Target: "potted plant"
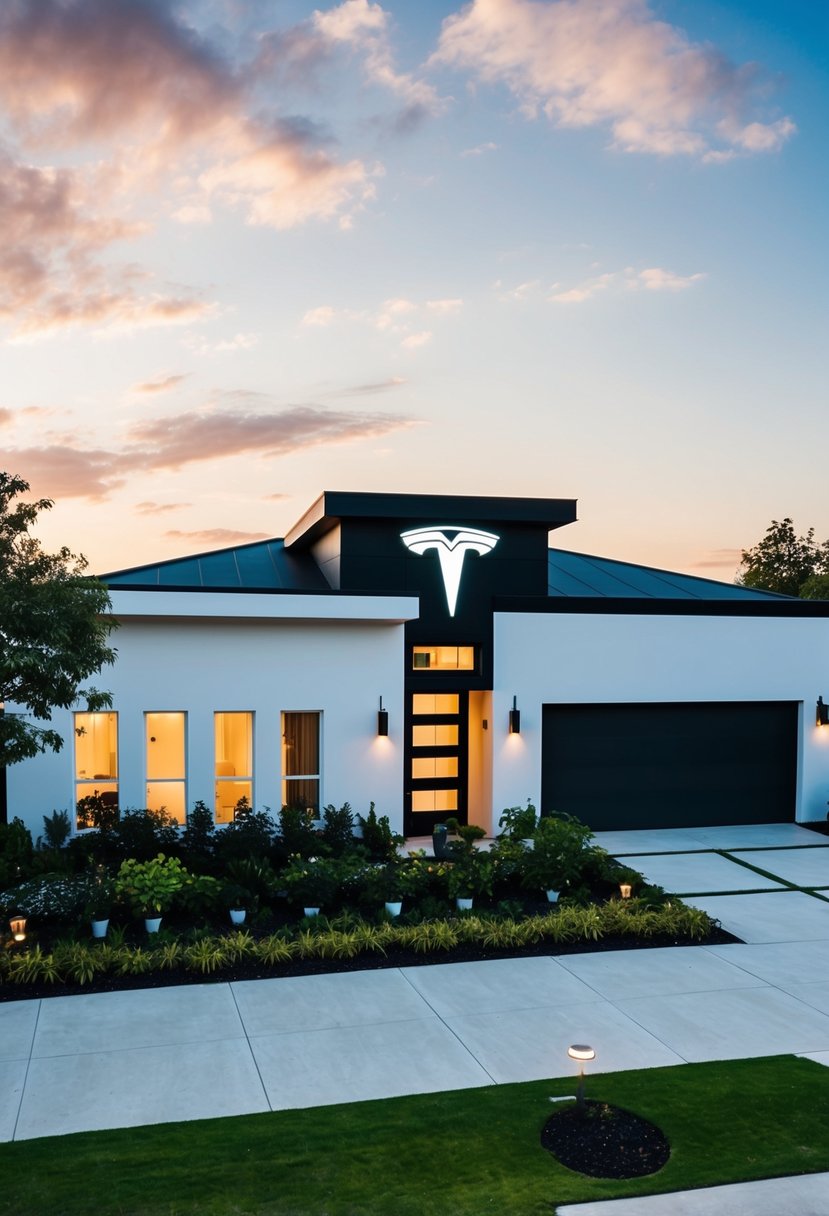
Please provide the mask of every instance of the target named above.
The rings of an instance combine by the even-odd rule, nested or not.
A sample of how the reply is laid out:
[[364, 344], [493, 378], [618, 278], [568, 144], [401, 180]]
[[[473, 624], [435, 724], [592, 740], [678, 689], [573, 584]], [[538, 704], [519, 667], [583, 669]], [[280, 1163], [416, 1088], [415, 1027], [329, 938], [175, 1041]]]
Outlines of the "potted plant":
[[458, 910], [468, 910], [472, 908], [474, 897], [484, 895], [491, 896], [493, 880], [493, 863], [488, 853], [473, 849], [457, 854], [447, 877], [447, 886], [450, 897], [454, 897]]
[[303, 858], [295, 854], [282, 874], [281, 878], [290, 899], [302, 908], [305, 916], [317, 916], [323, 907], [329, 907], [334, 903], [341, 885], [339, 869], [334, 860], [323, 858]]
[[111, 879], [103, 867], [99, 867], [91, 888], [89, 901], [86, 906], [86, 915], [91, 924], [91, 930], [93, 938], [104, 938], [107, 934], [114, 894], [114, 885]]
[[557, 901], [561, 892], [578, 880], [590, 853], [589, 843], [592, 833], [588, 826], [568, 815], [552, 814], [540, 818], [534, 837], [534, 848], [527, 855], [524, 867], [523, 883], [526, 888], [546, 890], [548, 901], [553, 902]]
[[129, 859], [122, 863], [115, 881], [115, 891], [117, 896], [127, 902], [135, 916], [144, 918], [147, 933], [158, 932], [163, 914], [169, 909], [176, 894], [186, 882], [187, 872], [177, 858], [167, 858], [162, 852], [154, 858], [145, 862]]
[[226, 881], [222, 887], [222, 897], [224, 904], [228, 911], [231, 924], [239, 926], [245, 922], [250, 894], [241, 884], [231, 881]]

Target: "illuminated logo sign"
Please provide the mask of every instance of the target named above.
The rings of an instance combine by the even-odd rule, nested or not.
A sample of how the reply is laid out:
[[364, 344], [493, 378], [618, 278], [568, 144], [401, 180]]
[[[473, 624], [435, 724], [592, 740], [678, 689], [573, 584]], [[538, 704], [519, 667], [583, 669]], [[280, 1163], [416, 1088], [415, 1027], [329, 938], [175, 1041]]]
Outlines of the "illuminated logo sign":
[[401, 538], [408, 549], [419, 556], [430, 550], [437, 550], [450, 615], [454, 617], [465, 554], [473, 551], [482, 556], [490, 552], [500, 538], [496, 535], [482, 530], [466, 527], [443, 526], [418, 528], [401, 533]]

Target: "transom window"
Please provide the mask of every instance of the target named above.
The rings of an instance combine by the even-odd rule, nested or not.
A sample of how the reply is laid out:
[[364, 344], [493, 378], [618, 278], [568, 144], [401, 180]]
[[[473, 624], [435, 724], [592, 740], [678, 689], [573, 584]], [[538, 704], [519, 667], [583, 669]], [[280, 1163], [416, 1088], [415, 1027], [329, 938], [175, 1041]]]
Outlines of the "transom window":
[[420, 645], [412, 647], [412, 668], [416, 671], [426, 670], [435, 671], [475, 671], [475, 646], [424, 646]]

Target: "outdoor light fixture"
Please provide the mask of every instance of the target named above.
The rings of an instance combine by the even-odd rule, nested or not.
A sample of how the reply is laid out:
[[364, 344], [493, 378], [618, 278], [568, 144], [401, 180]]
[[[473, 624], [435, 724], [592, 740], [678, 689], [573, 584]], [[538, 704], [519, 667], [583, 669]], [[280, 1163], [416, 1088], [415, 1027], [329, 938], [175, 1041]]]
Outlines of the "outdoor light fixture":
[[625, 900], [630, 898], [632, 893], [632, 885], [629, 883], [620, 883], [620, 889], [621, 897]]
[[817, 698], [816, 711], [816, 726], [822, 726], [829, 725], [829, 704], [824, 703], [821, 695]]
[[378, 712], [377, 731], [378, 736], [386, 737], [389, 733], [389, 719], [388, 710], [383, 707], [383, 699], [381, 695], [380, 700], [380, 707]]
[[21, 916], [16, 916], [11, 918], [9, 923], [12, 936], [15, 942], [21, 942], [25, 940], [26, 936], [26, 918]]
[[509, 734], [520, 734], [520, 711], [517, 707], [517, 696], [513, 697], [513, 706], [509, 712]]
[[595, 1059], [595, 1051], [591, 1046], [582, 1044], [573, 1044], [568, 1047], [568, 1056], [572, 1059], [578, 1061], [580, 1065], [579, 1078], [576, 1093], [577, 1110], [582, 1117], [586, 1117], [586, 1106], [584, 1096], [584, 1063]]

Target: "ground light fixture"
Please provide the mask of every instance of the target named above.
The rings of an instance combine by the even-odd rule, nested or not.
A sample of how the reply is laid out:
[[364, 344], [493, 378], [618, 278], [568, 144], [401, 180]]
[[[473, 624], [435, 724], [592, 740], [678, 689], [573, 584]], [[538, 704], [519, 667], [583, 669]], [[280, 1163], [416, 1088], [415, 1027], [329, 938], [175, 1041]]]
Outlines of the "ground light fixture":
[[586, 1117], [586, 1107], [584, 1095], [584, 1088], [585, 1082], [584, 1067], [585, 1063], [594, 1059], [596, 1054], [594, 1049], [590, 1046], [585, 1044], [573, 1044], [568, 1047], [568, 1056], [579, 1063], [580, 1067], [578, 1083], [576, 1093], [576, 1103], [578, 1112], [582, 1117]]
[[517, 706], [517, 696], [513, 696], [513, 705], [509, 712], [509, 734], [520, 734], [521, 725], [520, 724], [520, 711]]
[[630, 899], [632, 894], [632, 884], [622, 882], [619, 887], [622, 900]]
[[382, 695], [381, 695], [379, 706], [377, 724], [377, 735], [385, 737], [389, 735], [389, 719], [388, 710], [384, 708]]
[[829, 704], [825, 703], [820, 695], [817, 700], [816, 709], [816, 726], [822, 726], [829, 725]]
[[13, 916], [9, 921], [12, 937], [15, 942], [21, 942], [25, 940], [26, 936], [26, 927], [27, 921], [25, 917], [19, 916]]

